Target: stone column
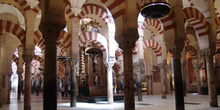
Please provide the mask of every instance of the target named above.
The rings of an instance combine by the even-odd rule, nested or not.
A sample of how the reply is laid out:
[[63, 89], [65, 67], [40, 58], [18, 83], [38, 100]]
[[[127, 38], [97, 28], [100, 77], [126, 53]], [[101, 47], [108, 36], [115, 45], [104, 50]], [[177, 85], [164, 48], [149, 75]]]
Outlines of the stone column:
[[109, 57], [109, 61], [107, 67], [108, 67], [107, 82], [107, 91], [108, 99], [108, 103], [111, 104], [113, 103], [113, 74], [112, 70], [114, 70], [112, 68], [114, 64], [114, 63], [115, 62], [111, 61], [115, 59], [110, 59]]
[[68, 97], [68, 92], [69, 80], [69, 73], [65, 72], [65, 81], [66, 79], [65, 84], [64, 88], [65, 86], [65, 96]]
[[78, 60], [79, 59], [73, 59], [73, 58], [69, 60], [70, 64], [69, 62], [71, 70], [70, 71], [70, 107], [76, 107], [76, 100], [77, 102], [76, 98], [77, 94], [76, 96], [76, 67]]
[[203, 54], [205, 58], [207, 71], [208, 81], [208, 88], [209, 92], [210, 104], [211, 107], [218, 107], [217, 93], [216, 88], [216, 76], [214, 71], [213, 62], [213, 56], [212, 58], [213, 54], [212, 55], [211, 50], [206, 50], [208, 51], [201, 53]]
[[172, 53], [173, 60], [174, 74], [175, 92], [175, 102], [176, 110], [182, 110], [186, 109], [184, 107], [184, 100], [183, 85], [182, 78], [181, 69], [180, 54], [182, 50], [178, 48], [174, 48], [169, 51]]
[[61, 25], [53, 23], [44, 23], [46, 24], [42, 24], [40, 28], [42, 33], [45, 40], [45, 64], [44, 75], [43, 100], [43, 109], [46, 110], [57, 110], [57, 46], [56, 48], [58, 38], [63, 27]]
[[166, 92], [167, 88], [166, 90], [167, 84], [166, 80], [167, 82], [166, 78], [166, 63], [165, 62], [161, 64], [158, 64], [159, 68], [160, 68], [161, 76], [161, 87], [162, 99], [166, 99]]
[[124, 96], [125, 106], [125, 110], [133, 110], [135, 109], [134, 96], [134, 84], [133, 71], [132, 52], [132, 47], [128, 45], [130, 45], [130, 43], [125, 43], [122, 45], [126, 48], [123, 48], [123, 53], [124, 69]]
[[146, 87], [147, 89], [146, 94], [149, 95], [150, 95], [149, 88], [150, 87], [149, 84], [149, 75], [146, 75]]
[[25, 82], [24, 89], [24, 110], [31, 110], [31, 62], [33, 58], [33, 56], [31, 55], [25, 55], [25, 54], [22, 56], [25, 63], [25, 80], [24, 84]]
[[[186, 73], [186, 68], [185, 67], [186, 67], [186, 61], [184, 61], [181, 63], [181, 67], [182, 69], [181, 69], [181, 73], [182, 73], [183, 91], [185, 97], [187, 92], [187, 88], [189, 87], [187, 86], [187, 88], [186, 88], [186, 80], [185, 79], [188, 78], [187, 76], [189, 75], [186, 75], [187, 73]], [[188, 84], [187, 85], [188, 85]]]
[[22, 77], [22, 70], [18, 70], [17, 72], [18, 76], [18, 85], [17, 94], [17, 98], [19, 101], [21, 97], [22, 87], [21, 83]]
[[138, 38], [138, 33], [136, 28], [130, 28], [126, 30], [125, 29], [123, 33], [122, 32], [122, 36], [118, 36], [116, 39], [119, 44], [119, 47], [123, 50], [124, 72], [124, 104], [125, 110], [133, 110], [135, 109], [134, 92], [134, 86], [133, 69], [133, 64], [132, 53], [132, 49], [135, 47], [135, 43]]
[[135, 67], [137, 71], [137, 91], [138, 97], [138, 101], [142, 101], [142, 91], [141, 78], [141, 73], [143, 66], [143, 62], [138, 62], [134, 64]]
[[22, 80], [22, 75], [23, 71], [22, 67], [23, 69], [23, 60], [21, 56], [22, 56], [23, 52], [23, 47], [18, 47], [18, 52], [19, 58], [17, 70], [18, 78], [18, 90], [17, 99], [20, 100], [22, 89], [23, 91], [23, 85], [21, 84], [23, 84], [21, 80]]
[[201, 94], [201, 87], [200, 74], [200, 67], [198, 66], [196, 66], [195, 69], [196, 70], [197, 82], [198, 94]]
[[146, 82], [147, 86], [147, 95], [153, 95], [153, 86], [152, 75], [147, 75], [146, 78], [147, 78]]

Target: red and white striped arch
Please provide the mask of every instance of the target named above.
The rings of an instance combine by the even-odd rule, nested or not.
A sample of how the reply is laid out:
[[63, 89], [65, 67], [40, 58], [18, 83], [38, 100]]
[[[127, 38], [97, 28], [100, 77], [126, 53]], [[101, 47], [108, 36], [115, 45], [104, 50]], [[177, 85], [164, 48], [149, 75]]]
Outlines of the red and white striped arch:
[[70, 19], [74, 18], [75, 16], [74, 12], [71, 10], [71, 5], [69, 4], [67, 4], [65, 8], [65, 13], [68, 17]]
[[19, 63], [19, 58], [14, 54], [12, 58], [12, 61], [16, 63], [17, 67]]
[[107, 43], [108, 43], [106, 38], [100, 34], [95, 32], [87, 32], [85, 33], [84, 33], [80, 35], [79, 36], [79, 47], [83, 46], [83, 45], [86, 41], [90, 41], [94, 43], [95, 45], [96, 43], [96, 46], [100, 48], [103, 53], [103, 59], [108, 59], [106, 58], [107, 56], [106, 52], [107, 53], [106, 49], [107, 51]]
[[106, 9], [103, 8], [97, 5], [91, 4], [85, 4], [87, 5], [83, 5], [81, 13], [78, 14], [77, 18], [81, 19], [84, 18], [93, 16], [97, 16], [102, 19], [102, 20], [107, 26], [108, 20], [109, 22], [108, 18], [108, 14], [106, 10]]
[[44, 64], [44, 59], [42, 57], [35, 55], [34, 58], [34, 60], [38, 61], [42, 67]]
[[66, 31], [62, 30], [60, 35], [59, 40], [64, 39], [63, 43], [64, 43], [65, 48], [68, 49], [70, 47], [71, 47], [72, 44], [71, 39], [71, 34], [67, 33]]
[[186, 52], [188, 52], [191, 56], [192, 59], [197, 59], [197, 51], [193, 46], [189, 45], [187, 45], [186, 47], [185, 45]]
[[30, 11], [31, 10], [35, 12], [35, 13], [39, 13], [40, 11], [40, 9], [39, 4], [32, 9], [30, 7], [27, 3], [26, 0], [12, 0], [15, 2], [11, 2], [8, 0], [4, 0], [6, 1], [1, 1], [0, 4], [5, 4], [10, 5], [14, 7], [20, 11], [24, 16], [25, 14], [24, 15], [25, 11]]
[[115, 52], [117, 58], [121, 56], [122, 55], [123, 55], [122, 51], [123, 52], [119, 47]]
[[46, 49], [45, 48], [45, 43], [44, 45], [45, 40], [42, 38], [36, 43], [36, 47], [37, 46], [42, 50]]
[[126, 13], [125, 8], [125, 0], [98, 0], [101, 2], [106, 6], [111, 13], [113, 18], [114, 18], [114, 22], [116, 26], [117, 27], [115, 33], [116, 31], [115, 36], [118, 36], [122, 34], [123, 30], [123, 21], [124, 23], [123, 18], [122, 16]]
[[100, 1], [108, 8], [112, 15], [114, 19], [116, 19], [124, 14], [125, 14], [125, 5], [123, 5], [125, 1], [126, 0], [98, 0]]
[[190, 7], [188, 7], [183, 10], [185, 15], [185, 21], [188, 21], [193, 27], [196, 31], [196, 32], [198, 35], [198, 42], [200, 49], [204, 49], [209, 48], [209, 44], [207, 43], [203, 43], [206, 42], [209, 40], [208, 35], [208, 23], [206, 19], [201, 12], [200, 13], [197, 9]]
[[220, 4], [220, 1], [218, 0], [212, 0], [214, 1], [214, 5], [215, 13], [217, 17], [220, 17], [220, 6], [219, 8]]
[[40, 11], [40, 6], [39, 8], [40, 4], [39, 4], [32, 9], [30, 7], [27, 3], [26, 0], [13, 0], [18, 3], [24, 11], [26, 11], [33, 10], [34, 12], [39, 13]]
[[175, 41], [175, 26], [174, 17], [174, 13], [171, 9], [171, 11], [168, 15], [163, 18], [160, 19], [161, 23], [162, 23], [163, 29], [164, 33], [163, 31], [164, 35], [164, 41], [169, 45], [173, 45]]
[[34, 44], [36, 45], [41, 38], [42, 40], [42, 34], [40, 30], [36, 30], [34, 33], [35, 37], [34, 38]]
[[59, 41], [57, 47], [58, 48], [60, 48], [60, 52], [59, 56], [61, 56], [65, 55], [66, 50], [67, 51], [63, 43]]
[[151, 36], [155, 37], [156, 35], [154, 34], [156, 34], [154, 29], [153, 29], [148, 26], [144, 28], [148, 29], [151, 33]]
[[132, 50], [132, 55], [134, 55], [138, 54], [138, 43], [136, 41], [135, 46]]
[[162, 48], [159, 43], [158, 43], [151, 39], [144, 41], [144, 51], [147, 47], [152, 48], [153, 51], [155, 52], [156, 56], [162, 56]]
[[171, 13], [170, 11], [169, 15], [165, 16], [165, 17], [160, 19], [161, 23], [162, 21], [164, 31], [169, 31], [170, 30], [174, 32], [175, 23], [173, 22], [174, 18], [174, 13], [171, 9]]
[[122, 65], [121, 62], [116, 60], [113, 67], [114, 70], [120, 69]]
[[216, 28], [216, 33], [220, 33], [220, 17], [216, 17], [218, 18], [215, 18]]
[[188, 7], [184, 9], [185, 16], [185, 20], [187, 21], [192, 25], [193, 25], [194, 28], [198, 34], [199, 37], [203, 37], [206, 36], [207, 38], [208, 34], [207, 32], [208, 28], [208, 23], [206, 19], [201, 12], [200, 13], [197, 9], [190, 7]]
[[0, 20], [0, 32], [7, 32], [12, 34], [16, 36], [20, 41], [23, 46], [25, 42], [25, 30], [22, 29], [19, 25], [14, 23], [10, 21], [2, 20]]
[[150, 26], [154, 27], [156, 31], [155, 30], [154, 35], [159, 34], [163, 34], [163, 29], [159, 20], [157, 19], [145, 19], [143, 24], [144, 26], [145, 27]]
[[218, 33], [217, 35], [217, 39], [216, 46], [216, 50], [220, 48], [220, 35]]
[[[186, 35], [189, 34], [193, 36], [195, 43], [197, 40], [195, 30], [193, 27], [187, 27], [186, 30]], [[190, 39], [187, 37], [185, 40], [185, 42], [188, 46], [190, 42]]]
[[[69, 47], [71, 47], [72, 44], [71, 39], [71, 34], [68, 34], [66, 31], [62, 30], [60, 34], [59, 41], [63, 40], [62, 43], [67, 50]], [[42, 38], [42, 33], [38, 30], [33, 33], [35, 34], [34, 41], [35, 46], [36, 45], [43, 50], [45, 48], [44, 41], [43, 36]]]

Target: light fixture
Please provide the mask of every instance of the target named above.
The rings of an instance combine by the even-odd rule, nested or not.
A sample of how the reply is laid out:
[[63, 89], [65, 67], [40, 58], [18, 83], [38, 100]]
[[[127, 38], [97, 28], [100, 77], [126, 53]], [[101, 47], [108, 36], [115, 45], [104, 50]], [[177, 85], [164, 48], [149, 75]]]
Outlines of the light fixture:
[[67, 61], [69, 58], [70, 57], [64, 56], [58, 56], [58, 60], [63, 61]]
[[141, 10], [141, 15], [146, 18], [151, 19], [157, 19], [162, 18], [169, 14], [170, 10], [171, 10], [170, 5], [165, 1], [167, 0], [155, 0], [152, 2], [150, 2], [142, 6], [140, 12]]

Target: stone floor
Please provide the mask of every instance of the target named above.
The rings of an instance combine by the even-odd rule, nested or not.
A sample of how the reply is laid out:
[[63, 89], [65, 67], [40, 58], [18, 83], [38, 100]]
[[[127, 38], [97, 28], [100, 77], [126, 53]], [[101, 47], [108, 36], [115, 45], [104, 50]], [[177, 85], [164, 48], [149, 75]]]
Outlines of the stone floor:
[[[136, 99], [135, 106], [136, 110], [175, 110], [175, 102], [174, 98], [175, 98], [173, 94], [169, 94], [168, 96], [167, 94], [167, 99], [161, 99], [161, 96], [159, 95], [144, 95], [143, 97], [143, 101], [137, 101], [137, 96], [135, 97]], [[107, 102], [87, 103], [81, 102], [77, 102], [77, 107], [73, 108], [69, 107], [70, 106], [69, 101], [69, 97], [64, 97], [64, 98], [59, 95], [58, 96], [58, 102], [57, 106], [58, 110], [123, 110], [124, 106], [124, 105], [123, 101], [118, 101], [113, 103], [115, 104], [108, 104]], [[187, 94], [187, 97], [185, 97], [185, 110], [220, 110], [220, 107], [217, 108], [213, 108], [209, 107], [209, 96], [207, 95]], [[11, 104], [9, 105], [3, 105], [0, 109], [1, 110], [23, 110], [23, 100], [17, 101], [16, 97], [15, 96], [17, 95], [12, 94], [11, 97]], [[39, 96], [32, 95], [32, 101], [31, 106], [32, 104], [32, 110], [43, 110], [43, 103], [42, 94]], [[218, 100], [220, 100], [220, 97], [218, 97]]]

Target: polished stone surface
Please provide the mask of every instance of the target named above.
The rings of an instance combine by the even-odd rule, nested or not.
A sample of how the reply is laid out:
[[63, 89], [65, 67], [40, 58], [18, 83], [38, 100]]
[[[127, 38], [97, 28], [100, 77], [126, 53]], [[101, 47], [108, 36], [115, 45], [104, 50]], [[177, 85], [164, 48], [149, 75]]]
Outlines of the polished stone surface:
[[[175, 100], [174, 94], [167, 94], [167, 99], [161, 99], [161, 95], [143, 95], [143, 101], [138, 101], [137, 102], [138, 98], [136, 95], [135, 100], [135, 106], [136, 110], [175, 110]], [[66, 97], [62, 98], [59, 92], [58, 98], [58, 102], [57, 106], [58, 110], [122, 110], [124, 109], [124, 105], [123, 101], [115, 102], [112, 104], [108, 104], [108, 102], [88, 103], [81, 102], [77, 102], [76, 107], [74, 108], [70, 107], [69, 98], [70, 97]], [[185, 110], [220, 110], [220, 107], [216, 108], [209, 107], [209, 96], [207, 95], [188, 94], [185, 98]], [[23, 95], [21, 98], [22, 100], [18, 101], [17, 102], [16, 95], [17, 94], [12, 94], [11, 97], [11, 104], [9, 105], [3, 105], [0, 109], [1, 110], [23, 110], [23, 99]], [[43, 104], [42, 93], [40, 96], [36, 96], [36, 94], [32, 95], [32, 100], [31, 104], [32, 106], [32, 110], [43, 110]], [[220, 97], [218, 97], [219, 101]]]

